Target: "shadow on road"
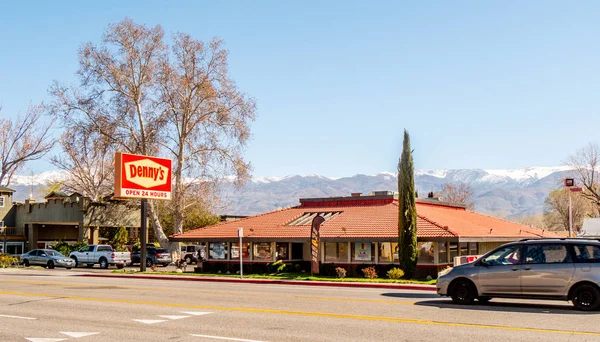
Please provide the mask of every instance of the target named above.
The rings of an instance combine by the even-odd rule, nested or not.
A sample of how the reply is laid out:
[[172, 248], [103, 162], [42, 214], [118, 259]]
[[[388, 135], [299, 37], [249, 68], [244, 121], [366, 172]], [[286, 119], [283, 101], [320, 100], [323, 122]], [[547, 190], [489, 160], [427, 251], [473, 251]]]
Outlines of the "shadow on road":
[[473, 305], [458, 305], [454, 304], [449, 300], [439, 299], [437, 300], [423, 301], [417, 302], [413, 305], [432, 307], [435, 307], [443, 309], [481, 311], [510, 312], [545, 314], [558, 314], [581, 315], [598, 315], [600, 312], [588, 312], [575, 310], [575, 308], [567, 305], [557, 305], [545, 304], [506, 302], [494, 302], [493, 300], [484, 304], [476, 301]]

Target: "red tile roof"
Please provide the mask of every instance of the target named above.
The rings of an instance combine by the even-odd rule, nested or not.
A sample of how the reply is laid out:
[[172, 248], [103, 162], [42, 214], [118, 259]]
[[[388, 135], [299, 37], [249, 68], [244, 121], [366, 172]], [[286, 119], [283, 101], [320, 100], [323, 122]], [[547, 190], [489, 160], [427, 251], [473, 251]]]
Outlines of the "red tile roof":
[[[245, 239], [310, 239], [310, 223], [303, 225], [287, 225], [307, 212], [329, 212], [336, 211], [341, 213], [322, 224], [320, 231], [322, 239], [393, 239], [397, 238], [398, 204], [392, 200], [383, 201], [379, 199], [371, 202], [362, 199], [358, 201], [330, 202], [323, 201], [312, 203], [303, 202], [300, 206], [236, 220], [194, 230], [171, 236], [175, 239], [190, 240], [201, 240], [236, 239], [238, 227], [243, 227]], [[533, 228], [501, 219], [468, 211], [461, 207], [417, 202], [417, 234], [419, 239], [446, 238], [506, 238], [512, 240], [522, 238], [549, 237], [558, 237], [554, 233]]]

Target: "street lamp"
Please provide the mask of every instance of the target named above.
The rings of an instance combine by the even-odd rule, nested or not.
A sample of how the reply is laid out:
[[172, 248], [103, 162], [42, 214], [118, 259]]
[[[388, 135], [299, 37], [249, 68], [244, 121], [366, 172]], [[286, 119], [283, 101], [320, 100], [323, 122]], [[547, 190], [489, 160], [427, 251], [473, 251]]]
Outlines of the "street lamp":
[[575, 186], [575, 180], [572, 178], [565, 178], [564, 181], [564, 186], [569, 189], [569, 238], [573, 237], [573, 227], [572, 206], [572, 197], [571, 193], [574, 192], [582, 192], [582, 188], [578, 187]]

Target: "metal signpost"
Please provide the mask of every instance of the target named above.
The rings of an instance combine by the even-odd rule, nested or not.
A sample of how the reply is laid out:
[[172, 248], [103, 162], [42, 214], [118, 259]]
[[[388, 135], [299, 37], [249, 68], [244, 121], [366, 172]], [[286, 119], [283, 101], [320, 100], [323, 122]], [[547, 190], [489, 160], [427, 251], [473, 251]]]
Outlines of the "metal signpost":
[[575, 187], [575, 180], [572, 178], [566, 178], [564, 181], [564, 185], [569, 191], [569, 204], [568, 208], [569, 222], [569, 228], [568, 235], [569, 233], [569, 238], [573, 237], [573, 227], [572, 206], [572, 197], [571, 192], [582, 192], [583, 189], [579, 187]]
[[239, 244], [239, 252], [240, 270], [240, 279], [243, 279], [243, 267], [242, 246], [243, 232], [243, 228], [239, 227], [241, 228], [238, 228]]

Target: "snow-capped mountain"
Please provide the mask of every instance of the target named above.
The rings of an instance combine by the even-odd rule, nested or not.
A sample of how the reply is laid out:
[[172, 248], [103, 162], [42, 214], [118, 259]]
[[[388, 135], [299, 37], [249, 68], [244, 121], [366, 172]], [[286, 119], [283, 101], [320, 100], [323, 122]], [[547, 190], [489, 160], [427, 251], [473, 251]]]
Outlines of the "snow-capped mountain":
[[[463, 182], [471, 185], [475, 210], [479, 212], [507, 218], [530, 215], [542, 212], [544, 207], [544, 201], [550, 191], [559, 187], [563, 178], [572, 175], [568, 167], [537, 167], [509, 170], [457, 169], [419, 170], [414, 173], [417, 192], [423, 196], [431, 191], [438, 192], [445, 182]], [[327, 177], [320, 175], [292, 175], [276, 177], [255, 177], [240, 190], [229, 184], [225, 184], [222, 190], [222, 196], [228, 205], [224, 212], [228, 214], [249, 215], [256, 214], [298, 204], [298, 198], [314, 197], [345, 196], [353, 192], [362, 192], [366, 194], [371, 191], [380, 190], [397, 190], [397, 176], [395, 172], [381, 172], [374, 175], [359, 174], [346, 177]], [[37, 175], [13, 177], [10, 187], [16, 190], [15, 199], [22, 200], [28, 197], [32, 186], [34, 189], [34, 198], [42, 199], [43, 195], [39, 191], [45, 183], [66, 178], [62, 171], [48, 171]]]

